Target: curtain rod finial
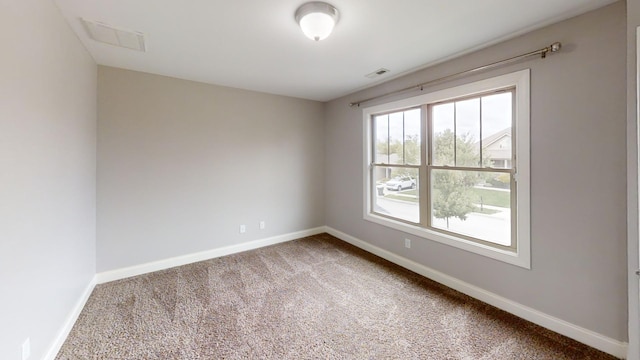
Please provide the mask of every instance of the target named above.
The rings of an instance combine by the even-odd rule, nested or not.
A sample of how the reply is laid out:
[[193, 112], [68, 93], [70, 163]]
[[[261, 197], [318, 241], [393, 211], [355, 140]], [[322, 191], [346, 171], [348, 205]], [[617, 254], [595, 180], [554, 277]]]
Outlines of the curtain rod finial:
[[541, 50], [541, 58], [546, 58], [547, 53], [551, 52], [552, 53], [558, 52], [561, 48], [561, 44], [560, 42], [556, 42]]

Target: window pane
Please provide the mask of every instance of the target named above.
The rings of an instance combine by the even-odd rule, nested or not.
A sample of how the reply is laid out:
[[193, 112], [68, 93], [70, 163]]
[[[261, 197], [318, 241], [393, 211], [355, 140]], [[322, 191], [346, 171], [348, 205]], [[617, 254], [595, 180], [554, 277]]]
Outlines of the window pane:
[[404, 151], [405, 149], [405, 160], [406, 164], [415, 165], [420, 165], [421, 161], [421, 125], [420, 127], [421, 119], [421, 113], [420, 109], [415, 109], [404, 112], [405, 143]]
[[374, 117], [375, 141], [375, 155], [374, 162], [379, 163], [389, 163], [389, 159], [388, 153], [389, 149], [388, 142], [389, 138], [388, 123], [388, 115], [383, 115]]
[[380, 214], [417, 223], [419, 222], [419, 213], [418, 170], [411, 168], [403, 168], [374, 166], [373, 173], [374, 182], [373, 211]]
[[389, 164], [404, 164], [404, 146], [403, 142], [404, 136], [404, 129], [403, 112], [393, 113], [389, 115]]
[[459, 101], [455, 103], [455, 117], [456, 149], [456, 166], [470, 166], [475, 167], [480, 166], [480, 98], [468, 99], [470, 100]]
[[431, 223], [433, 227], [501, 245], [511, 246], [511, 174], [507, 173], [451, 170], [442, 170], [434, 169], [431, 173], [432, 186], [431, 191]]
[[483, 165], [499, 168], [511, 168], [512, 152], [512, 120], [513, 115], [512, 108], [512, 92], [496, 94], [482, 97], [482, 130], [483, 138], [482, 142], [483, 154]]
[[433, 165], [437, 165], [441, 166], [445, 165], [454, 166], [454, 103], [448, 103], [446, 104], [437, 105], [432, 107], [432, 132], [433, 136], [432, 147]]

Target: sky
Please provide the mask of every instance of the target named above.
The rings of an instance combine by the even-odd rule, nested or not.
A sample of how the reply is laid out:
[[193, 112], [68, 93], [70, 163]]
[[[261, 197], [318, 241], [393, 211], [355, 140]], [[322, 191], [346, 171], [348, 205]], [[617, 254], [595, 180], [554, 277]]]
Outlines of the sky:
[[[440, 104], [433, 106], [433, 125], [435, 134], [442, 132], [446, 129], [454, 130], [454, 118], [455, 120], [455, 129], [458, 136], [469, 134], [475, 142], [480, 141], [480, 129], [482, 129], [482, 137], [485, 138], [500, 131], [512, 126], [512, 92], [504, 92], [467, 100]], [[388, 135], [387, 131], [386, 116], [378, 116], [378, 126], [376, 131], [377, 139], [381, 140], [386, 139], [389, 134], [391, 139], [403, 140], [403, 123], [404, 125], [404, 136], [420, 134], [420, 109], [412, 109], [407, 111], [389, 114]]]

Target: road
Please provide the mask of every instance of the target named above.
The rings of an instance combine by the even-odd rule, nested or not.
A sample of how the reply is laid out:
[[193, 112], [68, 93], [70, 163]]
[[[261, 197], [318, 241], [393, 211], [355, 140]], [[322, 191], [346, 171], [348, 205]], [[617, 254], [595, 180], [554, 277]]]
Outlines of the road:
[[[489, 209], [497, 210], [500, 212], [493, 214], [488, 214], [472, 213], [468, 214], [466, 220], [461, 220], [457, 218], [450, 218], [448, 230], [476, 238], [503, 245], [510, 245], [511, 229], [510, 213], [509, 209], [490, 206], [484, 206]], [[418, 223], [419, 219], [419, 208], [417, 203], [405, 201], [384, 198], [380, 196], [376, 198], [376, 204], [375, 211], [379, 213]], [[440, 219], [434, 218], [432, 224], [434, 227], [447, 230], [446, 219]]]

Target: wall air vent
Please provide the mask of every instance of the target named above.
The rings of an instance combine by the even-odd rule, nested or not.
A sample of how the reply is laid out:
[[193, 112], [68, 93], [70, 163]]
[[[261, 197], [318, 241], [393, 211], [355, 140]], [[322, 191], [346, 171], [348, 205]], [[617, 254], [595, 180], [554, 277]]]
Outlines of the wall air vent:
[[369, 74], [365, 75], [368, 78], [373, 79], [383, 75], [391, 71], [385, 68], [381, 68]]
[[104, 43], [125, 48], [144, 52], [146, 51], [144, 34], [139, 32], [119, 29], [107, 24], [100, 22], [81, 19], [86, 30], [89, 35], [93, 40]]

